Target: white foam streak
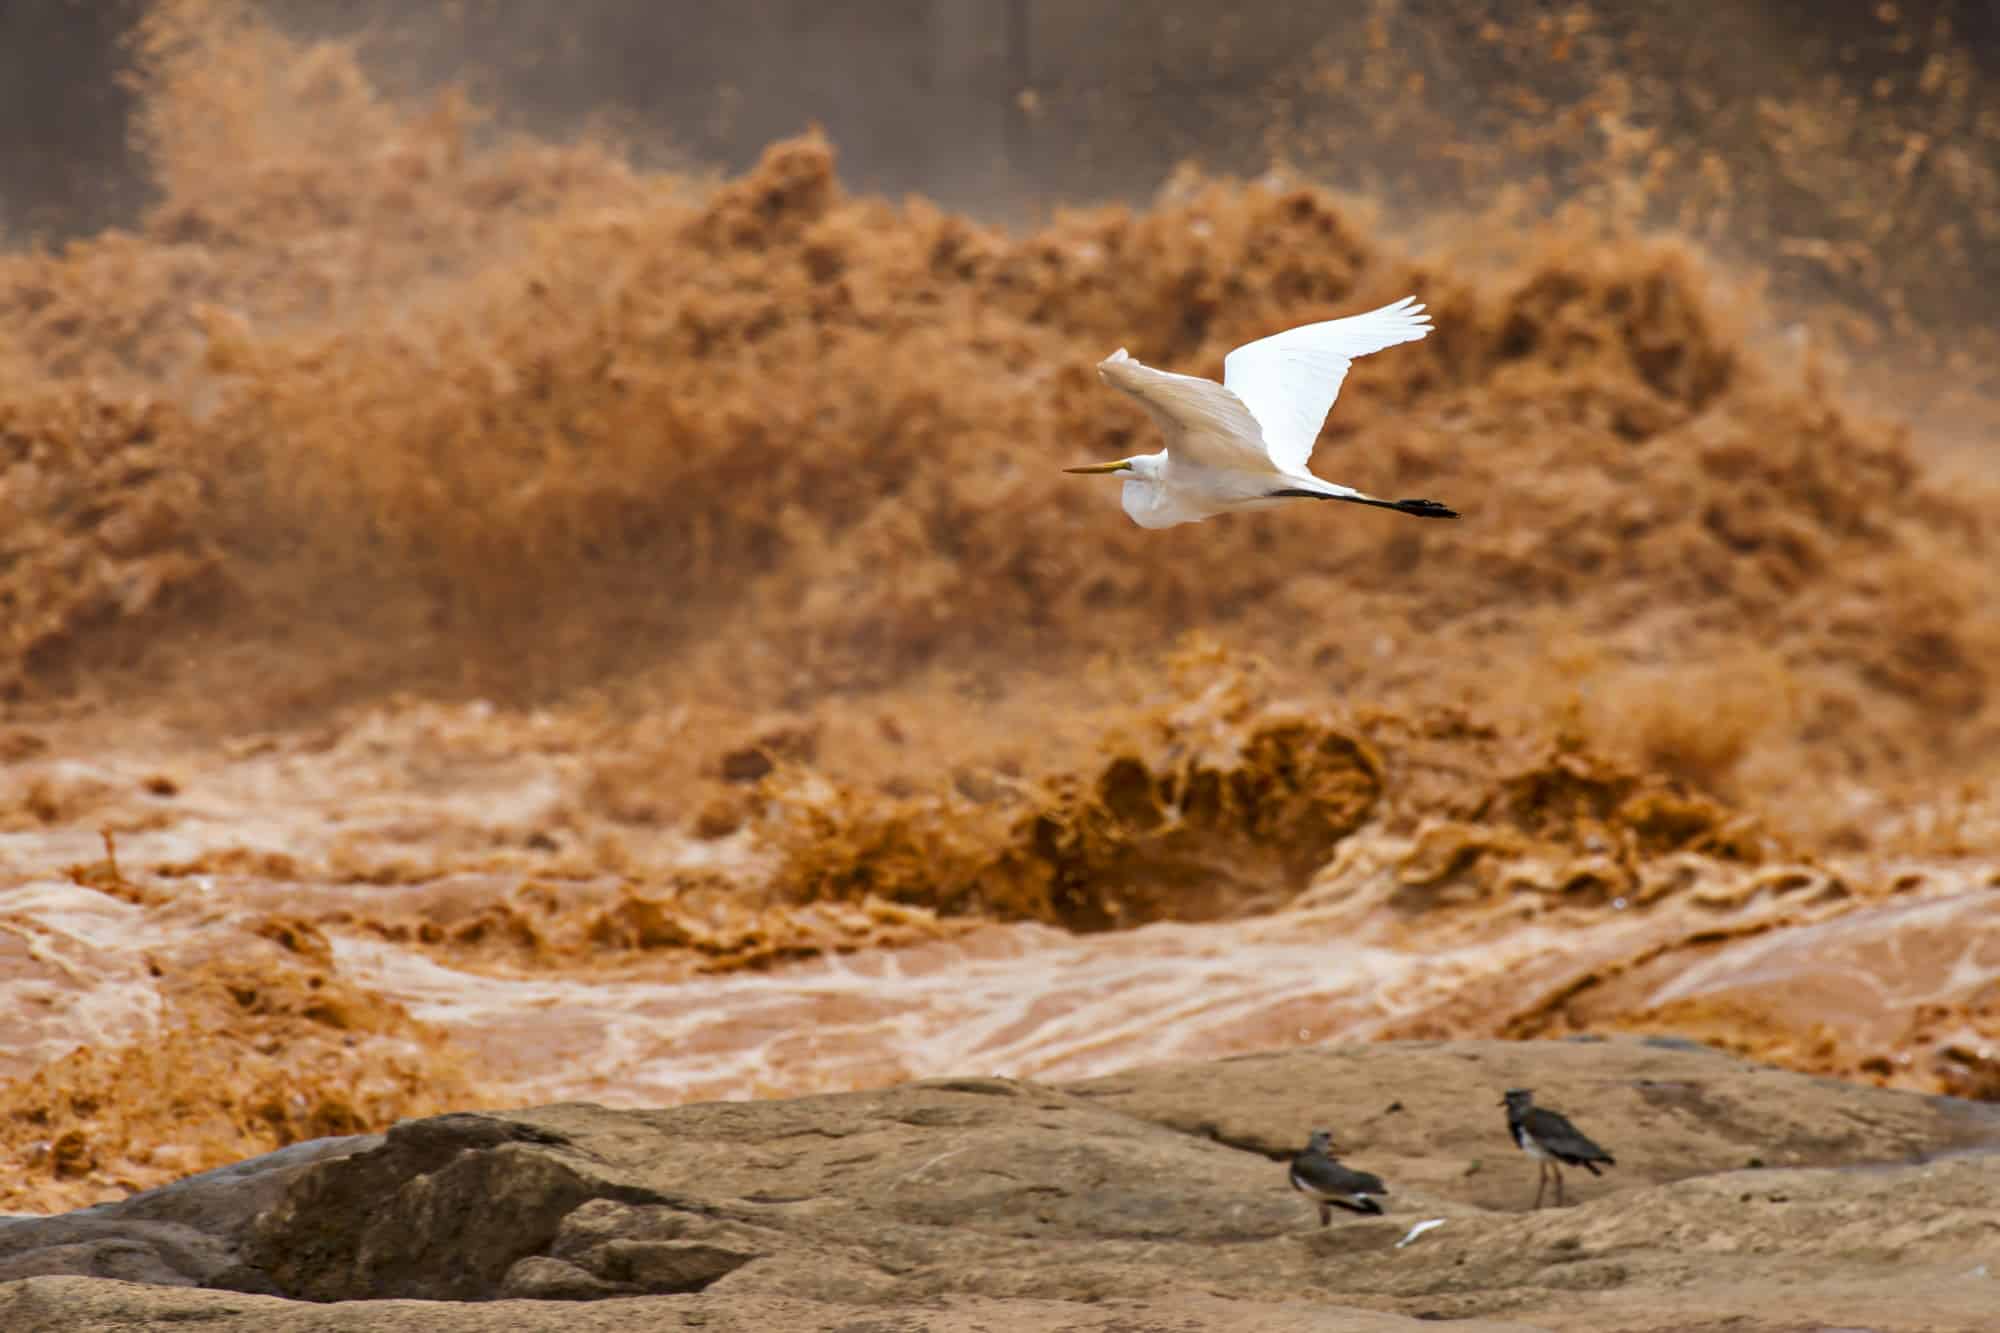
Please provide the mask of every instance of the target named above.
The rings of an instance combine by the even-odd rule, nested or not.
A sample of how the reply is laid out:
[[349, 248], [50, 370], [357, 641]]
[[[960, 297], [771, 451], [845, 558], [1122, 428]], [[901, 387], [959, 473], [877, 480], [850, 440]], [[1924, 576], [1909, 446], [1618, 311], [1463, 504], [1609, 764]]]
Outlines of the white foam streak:
[[113, 1048], [142, 1038], [156, 1027], [163, 1008], [143, 954], [149, 937], [142, 908], [67, 882], [33, 881], [0, 891], [0, 935], [0, 948], [16, 955], [0, 973], [0, 1013], [8, 1014], [7, 1041], [0, 1071], [19, 1074], [65, 1055], [81, 1044]]
[[1316, 1015], [1309, 1036], [1357, 1035], [1399, 1011], [1436, 998], [1459, 970], [1443, 960], [1307, 937], [1287, 943], [1253, 939], [1258, 922], [1235, 926], [1156, 926], [1116, 936], [1074, 938], [1039, 926], [993, 927], [979, 932], [976, 951], [931, 946], [853, 966], [838, 959], [758, 974], [735, 974], [687, 981], [503, 979], [465, 974], [381, 942], [343, 939], [335, 944], [339, 965], [354, 981], [402, 998], [415, 1015], [508, 1062], [509, 1085], [532, 1099], [598, 1098], [667, 1102], [698, 1096], [745, 1096], [776, 1088], [858, 1086], [877, 1081], [886, 1070], [904, 1078], [968, 1073], [1059, 1078], [1086, 1076], [1139, 1062], [1190, 1058], [1298, 1039], [1298, 1014]]

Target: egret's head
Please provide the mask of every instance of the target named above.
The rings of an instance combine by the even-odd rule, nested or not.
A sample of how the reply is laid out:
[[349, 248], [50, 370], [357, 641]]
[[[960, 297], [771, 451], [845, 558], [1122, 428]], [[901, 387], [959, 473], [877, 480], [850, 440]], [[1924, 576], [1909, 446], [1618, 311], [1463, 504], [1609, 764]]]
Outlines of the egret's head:
[[1066, 472], [1078, 474], [1117, 474], [1128, 482], [1139, 481], [1156, 481], [1161, 478], [1167, 456], [1164, 452], [1135, 456], [1114, 461], [1064, 469]]

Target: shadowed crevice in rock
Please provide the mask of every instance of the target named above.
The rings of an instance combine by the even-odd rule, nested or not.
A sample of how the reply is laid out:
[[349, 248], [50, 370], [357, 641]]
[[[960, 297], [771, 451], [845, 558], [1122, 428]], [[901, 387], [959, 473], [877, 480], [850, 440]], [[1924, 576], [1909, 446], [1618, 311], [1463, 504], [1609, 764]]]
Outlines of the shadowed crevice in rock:
[[394, 1127], [379, 1148], [347, 1158], [347, 1170], [308, 1172], [277, 1205], [258, 1217], [246, 1237], [243, 1257], [284, 1295], [318, 1301], [418, 1297], [429, 1299], [480, 1300], [496, 1298], [517, 1259], [545, 1253], [572, 1212], [592, 1199], [667, 1206], [666, 1197], [634, 1183], [600, 1178], [588, 1149], [580, 1149], [564, 1134], [541, 1125], [475, 1114], [454, 1114], [412, 1121]]

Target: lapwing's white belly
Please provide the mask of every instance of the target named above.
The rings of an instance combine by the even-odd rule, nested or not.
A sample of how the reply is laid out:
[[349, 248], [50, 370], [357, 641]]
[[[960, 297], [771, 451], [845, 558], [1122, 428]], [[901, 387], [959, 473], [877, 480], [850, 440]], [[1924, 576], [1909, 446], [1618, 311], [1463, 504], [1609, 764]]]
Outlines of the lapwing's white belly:
[[1330, 1191], [1315, 1185], [1302, 1177], [1294, 1170], [1289, 1176], [1290, 1183], [1295, 1190], [1306, 1193], [1314, 1198], [1353, 1204], [1375, 1197], [1370, 1191]]
[[1531, 1156], [1540, 1159], [1549, 1159], [1551, 1155], [1524, 1129], [1517, 1129], [1513, 1134], [1518, 1147]]

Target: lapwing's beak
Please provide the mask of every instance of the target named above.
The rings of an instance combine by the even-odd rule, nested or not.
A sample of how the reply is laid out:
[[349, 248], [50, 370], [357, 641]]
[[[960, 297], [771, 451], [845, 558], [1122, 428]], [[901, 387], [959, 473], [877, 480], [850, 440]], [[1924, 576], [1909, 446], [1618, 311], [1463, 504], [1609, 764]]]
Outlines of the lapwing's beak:
[[1130, 460], [1118, 460], [1112, 462], [1100, 463], [1063, 469], [1066, 473], [1077, 474], [1102, 474], [1131, 469]]

